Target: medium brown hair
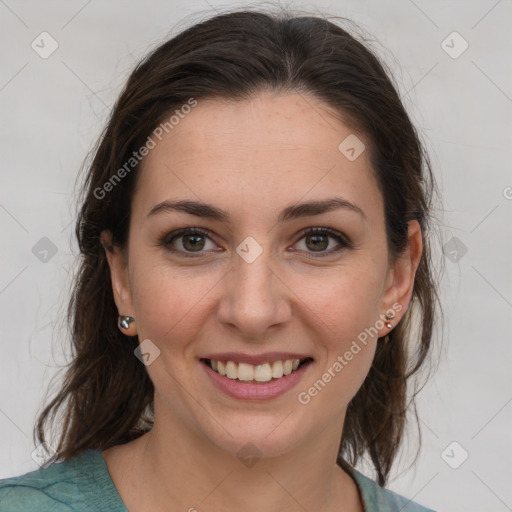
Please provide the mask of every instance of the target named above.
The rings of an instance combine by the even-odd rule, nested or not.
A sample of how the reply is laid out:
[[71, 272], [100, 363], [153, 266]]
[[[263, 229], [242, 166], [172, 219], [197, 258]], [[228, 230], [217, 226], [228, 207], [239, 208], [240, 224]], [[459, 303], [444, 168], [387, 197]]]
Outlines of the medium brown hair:
[[69, 307], [73, 354], [61, 389], [41, 413], [34, 431], [38, 440], [44, 444], [47, 424], [59, 424], [60, 434], [53, 461], [71, 459], [87, 449], [104, 449], [133, 440], [151, 429], [154, 387], [145, 368], [134, 355], [138, 337], [128, 338], [117, 329], [118, 314], [111, 290], [110, 273], [100, 235], [104, 229], [112, 232], [113, 244], [125, 248], [129, 227], [131, 203], [139, 164], [114, 183], [107, 193], [98, 193], [144, 144], [154, 128], [191, 99], [222, 98], [244, 101], [260, 90], [308, 92], [334, 109], [369, 141], [372, 164], [384, 200], [385, 218], [389, 252], [395, 258], [408, 246], [408, 221], [417, 220], [422, 228], [424, 250], [417, 270], [411, 305], [399, 324], [389, 333], [389, 343], [379, 340], [371, 370], [348, 408], [337, 462], [343, 468], [368, 453], [375, 468], [379, 484], [384, 486], [404, 433], [406, 413], [415, 395], [407, 386], [410, 377], [420, 369], [430, 351], [437, 301], [429, 247], [429, 221], [434, 182], [427, 156], [387, 71], [370, 48], [337, 24], [320, 17], [244, 10], [221, 14], [196, 24], [156, 48], [135, 68], [113, 109], [107, 125], [97, 145], [83, 185], [83, 200], [75, 229], [81, 256], [80, 265]]

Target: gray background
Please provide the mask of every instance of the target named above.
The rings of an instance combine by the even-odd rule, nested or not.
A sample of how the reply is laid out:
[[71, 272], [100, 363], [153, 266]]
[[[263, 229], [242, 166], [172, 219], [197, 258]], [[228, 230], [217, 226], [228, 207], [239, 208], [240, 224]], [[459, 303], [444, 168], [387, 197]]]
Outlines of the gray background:
[[[446, 262], [442, 293], [446, 320], [441, 365], [418, 399], [424, 443], [416, 465], [409, 468], [417, 441], [411, 433], [401, 460], [396, 466], [390, 488], [440, 511], [512, 511], [511, 477], [512, 457], [512, 389], [510, 377], [512, 310], [511, 225], [512, 197], [511, 153], [512, 75], [511, 2], [491, 0], [450, 2], [410, 0], [289, 3], [293, 7], [345, 16], [357, 22], [380, 42], [378, 52], [394, 71], [403, 98], [428, 147], [443, 196], [443, 208], [437, 212], [441, 235], [437, 255]], [[1, 168], [0, 211], [2, 258], [0, 281], [1, 340], [0, 403], [0, 478], [35, 470], [31, 429], [51, 378], [66, 359], [66, 333], [63, 320], [76, 248], [72, 241], [75, 206], [74, 185], [79, 167], [105, 122], [108, 112], [135, 63], [162, 39], [203, 16], [241, 3], [193, 1], [186, 2], [56, 1], [49, 2], [0, 0], [1, 68], [0, 86], [1, 126]], [[32, 41], [50, 50], [49, 36], [38, 36], [46, 30], [58, 44], [57, 50], [45, 60], [31, 48]]]

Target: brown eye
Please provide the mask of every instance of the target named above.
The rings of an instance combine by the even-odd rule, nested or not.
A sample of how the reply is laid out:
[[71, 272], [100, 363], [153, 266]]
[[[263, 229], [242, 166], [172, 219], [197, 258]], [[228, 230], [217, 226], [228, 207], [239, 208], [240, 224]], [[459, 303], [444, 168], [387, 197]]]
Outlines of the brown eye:
[[302, 237], [297, 244], [301, 244], [302, 242], [303, 247], [299, 247], [299, 250], [309, 253], [318, 253], [314, 256], [327, 256], [345, 249], [353, 247], [350, 241], [344, 234], [328, 228], [315, 228], [304, 232]]
[[193, 234], [195, 235], [185, 235], [180, 237], [182, 240], [181, 245], [182, 243], [183, 248], [189, 251], [199, 251], [204, 248], [205, 242], [203, 235], [199, 235]]
[[313, 234], [315, 235], [307, 235], [305, 238], [306, 242], [306, 246], [310, 249], [314, 251], [320, 251], [324, 250], [328, 247], [329, 243], [329, 236], [323, 235]]
[[162, 245], [171, 252], [187, 257], [190, 256], [200, 256], [204, 253], [218, 250], [216, 245], [207, 234], [207, 233], [197, 228], [192, 229], [186, 228], [167, 234], [161, 241], [161, 245]]

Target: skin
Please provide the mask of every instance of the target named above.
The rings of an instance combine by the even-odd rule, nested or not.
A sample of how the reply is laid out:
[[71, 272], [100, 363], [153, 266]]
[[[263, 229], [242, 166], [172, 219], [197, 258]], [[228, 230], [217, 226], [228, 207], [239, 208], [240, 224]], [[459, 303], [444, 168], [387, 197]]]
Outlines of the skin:
[[[422, 248], [420, 226], [414, 221], [409, 224], [409, 247], [398, 259], [390, 260], [385, 232], [383, 199], [371, 168], [368, 149], [351, 162], [338, 149], [338, 144], [354, 131], [324, 103], [306, 94], [262, 92], [245, 101], [202, 100], [144, 159], [134, 196], [127, 248], [106, 249], [111, 272], [114, 297], [119, 313], [137, 319], [125, 333], [151, 340], [160, 350], [160, 356], [146, 368], [155, 386], [155, 424], [153, 430], [137, 440], [102, 452], [110, 474], [129, 511], [202, 510], [363, 511], [355, 481], [335, 464], [348, 402], [356, 393], [369, 371], [378, 338], [391, 330], [379, 323], [378, 334], [305, 406], [297, 401], [298, 392], [308, 390], [365, 329], [375, 324], [387, 310], [398, 304], [402, 307], [392, 321], [394, 327], [408, 307]], [[297, 386], [283, 395], [270, 400], [246, 401], [226, 396], [212, 385], [198, 359], [210, 352], [230, 351], [257, 354], [273, 351], [299, 352], [315, 359]], [[364, 214], [345, 208], [278, 223], [278, 214], [289, 205], [338, 196], [358, 207]], [[148, 216], [148, 212], [161, 201], [185, 199], [206, 202], [229, 212], [229, 223], [181, 212], [167, 211]], [[160, 240], [175, 230], [194, 226], [210, 231], [198, 252], [194, 252], [190, 239], [180, 237], [166, 247]], [[301, 232], [314, 227], [336, 229], [350, 239], [352, 247], [333, 252], [341, 244], [329, 235], [321, 235], [320, 248]], [[236, 247], [250, 235], [264, 251], [250, 264], [238, 255]], [[257, 447], [262, 458], [251, 468], [242, 464], [236, 454], [248, 441]], [[110, 240], [110, 232], [101, 234], [106, 248]], [[360, 140], [370, 147], [363, 134], [357, 134]], [[182, 253], [173, 254], [169, 246]]]

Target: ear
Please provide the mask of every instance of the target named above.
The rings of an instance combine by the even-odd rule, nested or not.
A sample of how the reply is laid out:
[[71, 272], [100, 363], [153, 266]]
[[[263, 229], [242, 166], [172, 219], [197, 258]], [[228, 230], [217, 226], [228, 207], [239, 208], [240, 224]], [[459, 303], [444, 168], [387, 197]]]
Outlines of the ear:
[[[417, 220], [409, 221], [408, 228], [408, 243], [407, 247], [401, 255], [391, 264], [388, 274], [385, 291], [382, 301], [381, 307], [384, 312], [389, 311], [394, 312], [394, 317], [389, 321], [394, 328], [407, 310], [413, 293], [416, 272], [423, 252], [423, 244], [421, 228]], [[385, 326], [383, 334], [379, 334], [380, 337], [386, 334], [390, 331]]]
[[[109, 231], [103, 231], [100, 236], [102, 245], [105, 251], [110, 271], [113, 294], [119, 315], [134, 317], [134, 312], [131, 289], [129, 278], [128, 267], [126, 255], [120, 248], [112, 243], [112, 233]], [[137, 333], [135, 322], [131, 322], [128, 329], [121, 329], [122, 333], [134, 337]]]

